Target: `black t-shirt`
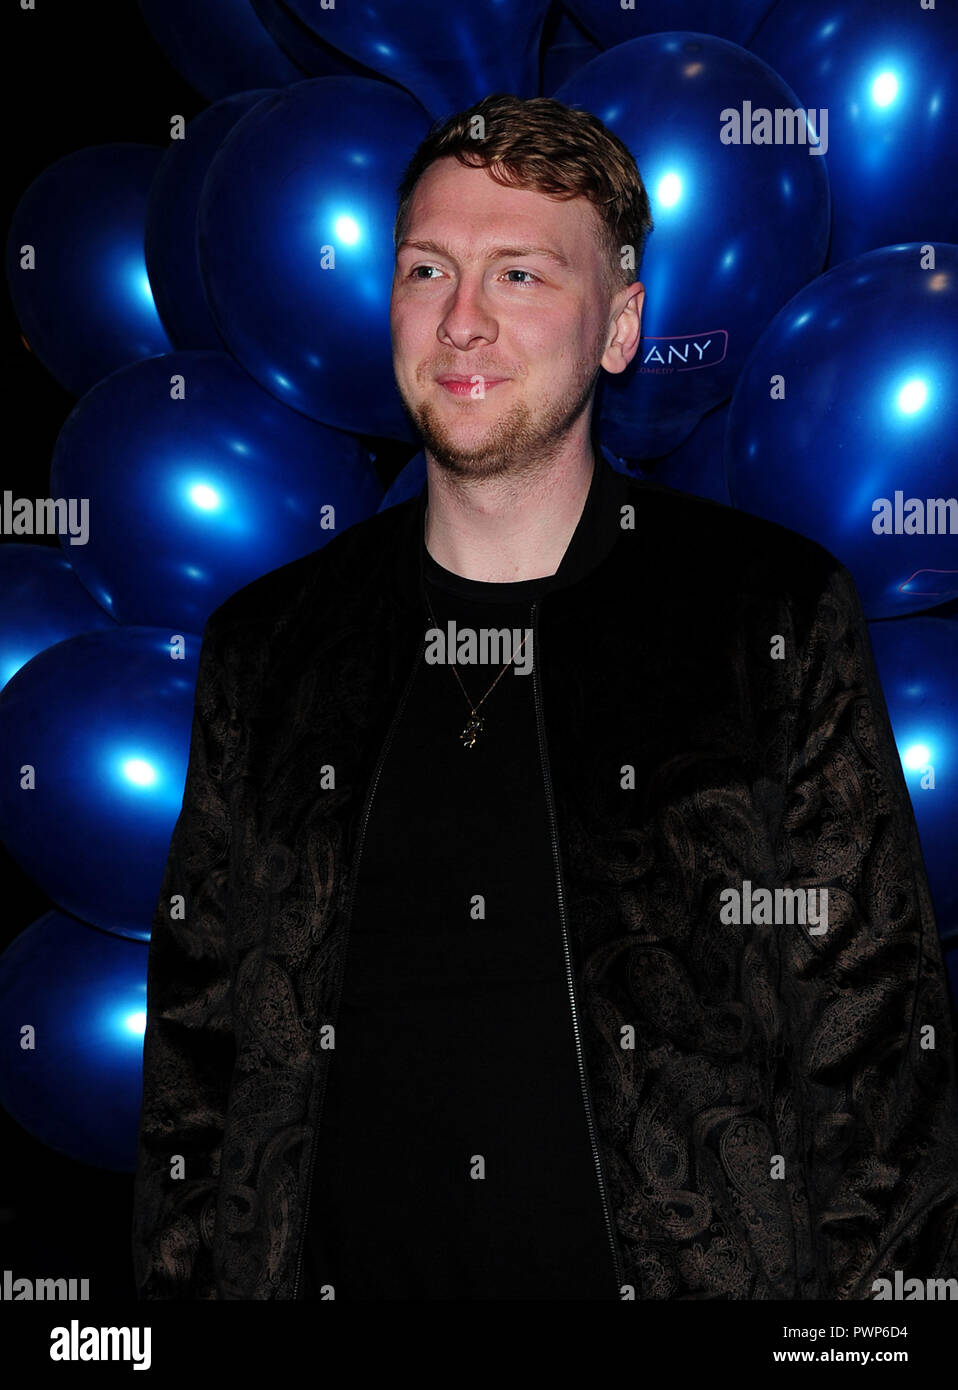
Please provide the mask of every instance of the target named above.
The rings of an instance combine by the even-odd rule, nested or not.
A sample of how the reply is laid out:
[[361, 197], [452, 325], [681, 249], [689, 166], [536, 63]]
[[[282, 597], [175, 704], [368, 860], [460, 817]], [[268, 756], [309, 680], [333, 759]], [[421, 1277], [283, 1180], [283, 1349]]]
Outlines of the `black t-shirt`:
[[[312, 1287], [331, 1283], [338, 1299], [615, 1298], [617, 1293], [579, 1077], [534, 705], [533, 674], [507, 670], [478, 711], [486, 725], [471, 749], [459, 739], [471, 709], [450, 665], [421, 662], [373, 798], [360, 862], [337, 1027], [317, 1145], [306, 1248]], [[423, 580], [439, 627], [505, 628], [531, 630], [531, 600], [550, 588], [557, 576], [512, 584], [473, 583], [440, 567], [423, 547]], [[471, 701], [478, 702], [503, 666], [456, 664]]]

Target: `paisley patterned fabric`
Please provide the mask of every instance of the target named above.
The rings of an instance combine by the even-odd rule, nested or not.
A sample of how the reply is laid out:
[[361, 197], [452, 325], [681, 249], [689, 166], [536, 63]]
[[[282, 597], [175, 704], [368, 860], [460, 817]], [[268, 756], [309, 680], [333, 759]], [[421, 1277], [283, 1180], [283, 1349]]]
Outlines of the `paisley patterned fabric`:
[[[603, 557], [583, 579], [540, 600], [538, 652], [568, 928], [574, 951], [582, 1040], [626, 1299], [868, 1299], [878, 1277], [958, 1277], [958, 1120], [954, 1049], [941, 954], [916, 829], [856, 590], [848, 572], [819, 545], [745, 513], [616, 474]], [[141, 1299], [286, 1299], [316, 1296], [301, 1268], [308, 1175], [348, 941], [349, 872], [370, 781], [402, 691], [421, 651], [426, 625], [420, 556], [425, 494], [346, 530], [324, 548], [247, 585], [214, 613], [204, 629], [187, 781], [153, 924], [132, 1251]], [[828, 889], [827, 932], [799, 923], [726, 922], [723, 894], [762, 889]]]

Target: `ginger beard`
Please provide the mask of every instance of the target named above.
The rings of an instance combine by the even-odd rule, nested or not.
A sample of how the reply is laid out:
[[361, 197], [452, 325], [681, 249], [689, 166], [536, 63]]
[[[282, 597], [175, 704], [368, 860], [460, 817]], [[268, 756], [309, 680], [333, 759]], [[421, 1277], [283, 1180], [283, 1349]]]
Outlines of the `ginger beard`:
[[[548, 464], [558, 455], [561, 444], [579, 416], [589, 407], [601, 367], [601, 357], [605, 349], [607, 328], [604, 323], [590, 354], [575, 361], [572, 376], [557, 395], [544, 399], [534, 412], [528, 399], [520, 398], [503, 407], [496, 394], [521, 390], [521, 378], [512, 377], [508, 384], [492, 388], [484, 400], [448, 398], [448, 404], [435, 402], [430, 393], [443, 391], [434, 379], [444, 371], [476, 376], [462, 362], [440, 368], [433, 364], [417, 370], [416, 381], [428, 393], [415, 402], [408, 399], [397, 379], [397, 386], [405, 411], [437, 464], [449, 475], [469, 478], [506, 476], [531, 471]], [[458, 411], [471, 413], [467, 428], [472, 443], [462, 442], [467, 431], [458, 426], [454, 417]], [[488, 412], [488, 422], [483, 429], [480, 412]], [[490, 379], [499, 373], [488, 372]]]

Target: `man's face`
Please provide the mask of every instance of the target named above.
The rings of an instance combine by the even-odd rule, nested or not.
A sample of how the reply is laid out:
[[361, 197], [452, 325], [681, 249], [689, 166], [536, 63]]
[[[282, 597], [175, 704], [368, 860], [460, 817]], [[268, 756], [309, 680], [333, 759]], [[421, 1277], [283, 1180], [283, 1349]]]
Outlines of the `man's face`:
[[[626, 345], [607, 351], [616, 331], [616, 316], [629, 296], [619, 291], [610, 305], [595, 208], [583, 197], [560, 201], [531, 190], [502, 187], [482, 168], [466, 168], [450, 155], [431, 164], [416, 184], [402, 244], [398, 247], [390, 310], [394, 368], [400, 396], [431, 454], [449, 473], [477, 477], [513, 474], [554, 458], [577, 421], [589, 410], [600, 367], [621, 372], [637, 347], [643, 290], [631, 298], [631, 310], [619, 320], [619, 337]], [[464, 380], [459, 388], [442, 384], [450, 376]], [[588, 440], [588, 415], [580, 429]]]

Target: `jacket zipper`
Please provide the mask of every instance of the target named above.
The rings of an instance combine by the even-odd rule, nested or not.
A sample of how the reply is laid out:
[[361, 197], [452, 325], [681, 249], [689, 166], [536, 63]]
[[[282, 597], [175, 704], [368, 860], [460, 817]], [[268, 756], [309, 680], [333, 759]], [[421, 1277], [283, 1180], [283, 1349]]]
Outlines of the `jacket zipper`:
[[[559, 857], [555, 808], [543, 717], [539, 672], [539, 638], [538, 617], [539, 599], [532, 603], [535, 659], [533, 663], [533, 685], [540, 754], [548, 810], [566, 974], [581, 1090], [606, 1231], [609, 1240], [618, 1299], [622, 1284], [621, 1263], [607, 1197], [582, 1050]], [[351, 878], [344, 929], [345, 935], [333, 1009], [333, 1025], [337, 1021], [344, 977], [349, 936], [359, 865], [370, 811], [383, 766], [425, 650], [424, 644], [418, 651], [396, 712], [385, 739], [366, 795]], [[329, 1067], [324, 1073], [314, 1126], [306, 1180], [307, 1190], [293, 1293], [293, 1300], [298, 1298], [312, 1189], [312, 1180]]]
[[541, 763], [547, 802], [566, 973], [581, 1090], [607, 1237], [609, 1241], [616, 1284], [616, 1297], [621, 1298], [622, 1268], [602, 1168], [591, 1099], [581, 1043], [575, 987], [567, 925], [559, 852], [556, 815], [545, 731], [539, 673], [540, 647], [538, 620], [539, 598], [532, 603], [534, 638], [533, 684]]
[[[368, 788], [361, 818], [355, 857], [351, 875], [344, 929], [344, 938], [340, 967], [337, 978], [332, 1020], [334, 1027], [337, 1022], [342, 991], [359, 864], [372, 803], [386, 757], [425, 651], [425, 644], [421, 642], [398, 706], [383, 743], [375, 769]], [[324, 1071], [313, 1130], [306, 1182], [307, 1189], [292, 1298], [298, 1297], [312, 1191], [312, 1179], [329, 1068]]]

